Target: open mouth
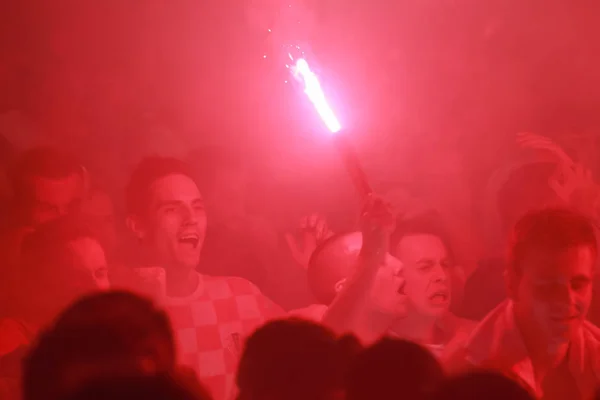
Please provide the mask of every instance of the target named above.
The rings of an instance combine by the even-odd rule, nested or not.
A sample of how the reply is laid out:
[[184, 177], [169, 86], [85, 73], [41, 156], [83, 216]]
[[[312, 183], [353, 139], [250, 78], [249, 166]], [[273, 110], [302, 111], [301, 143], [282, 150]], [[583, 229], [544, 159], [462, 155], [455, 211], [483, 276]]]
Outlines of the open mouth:
[[192, 246], [194, 249], [198, 246], [199, 242], [199, 236], [196, 234], [185, 234], [180, 236], [179, 235], [178, 241], [180, 244], [184, 244]]
[[437, 304], [441, 305], [446, 304], [449, 302], [450, 297], [448, 292], [446, 291], [438, 291], [429, 296], [429, 300], [434, 304]]

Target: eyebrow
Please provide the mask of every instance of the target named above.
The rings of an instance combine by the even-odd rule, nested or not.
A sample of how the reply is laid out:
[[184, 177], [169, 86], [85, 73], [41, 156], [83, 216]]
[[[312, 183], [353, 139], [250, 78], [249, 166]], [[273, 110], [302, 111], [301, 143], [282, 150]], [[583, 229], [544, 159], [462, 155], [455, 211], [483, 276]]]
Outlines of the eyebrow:
[[[178, 206], [182, 204], [184, 202], [177, 200], [172, 200], [168, 201], [164, 201], [159, 203], [156, 207], [157, 210], [168, 206]], [[197, 198], [193, 200], [192, 199], [192, 204], [197, 204], [199, 203], [204, 204], [204, 200], [201, 198]]]
[[181, 201], [171, 200], [173, 201], [164, 201], [157, 204], [156, 208], [157, 210], [168, 206], [177, 206], [181, 204]]

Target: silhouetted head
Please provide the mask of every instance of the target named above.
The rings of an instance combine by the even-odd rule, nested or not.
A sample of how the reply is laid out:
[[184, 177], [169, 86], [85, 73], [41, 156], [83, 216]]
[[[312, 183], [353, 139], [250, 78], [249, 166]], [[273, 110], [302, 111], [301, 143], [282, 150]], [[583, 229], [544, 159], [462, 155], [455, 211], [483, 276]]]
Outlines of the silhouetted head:
[[42, 334], [30, 353], [25, 363], [23, 381], [24, 398], [28, 400], [55, 399], [91, 380], [123, 375], [138, 374], [152, 374], [173, 371], [175, 367], [175, 348], [171, 326], [167, 316], [150, 301], [128, 292], [114, 291], [84, 297], [60, 314], [53, 325]]
[[352, 349], [347, 340], [341, 343], [337, 341], [335, 335], [324, 327], [310, 322], [297, 319], [271, 321], [257, 330], [247, 341], [239, 366], [237, 381], [240, 392], [239, 399], [247, 400], [266, 399], [274, 400], [315, 399], [332, 399], [342, 390], [344, 370]]
[[443, 380], [444, 376], [442, 367], [429, 351], [414, 343], [398, 339], [384, 338], [357, 356], [347, 377], [346, 388], [346, 400], [361, 400], [376, 399], [380, 400], [393, 399], [410, 399], [415, 400], [427, 398]]
[[131, 376], [112, 377], [98, 380], [87, 384], [81, 388], [65, 396], [60, 398], [60, 400], [131, 400], [135, 399], [146, 400], [210, 400], [210, 397], [205, 390], [199, 387], [192, 387], [182, 380], [171, 375], [163, 374], [150, 376], [139, 375]]
[[533, 400], [534, 397], [522, 386], [514, 381], [496, 372], [482, 371], [476, 371], [454, 377], [441, 384], [431, 398], [433, 400], [460, 400], [469, 399], [504, 400], [508, 399], [515, 400]]

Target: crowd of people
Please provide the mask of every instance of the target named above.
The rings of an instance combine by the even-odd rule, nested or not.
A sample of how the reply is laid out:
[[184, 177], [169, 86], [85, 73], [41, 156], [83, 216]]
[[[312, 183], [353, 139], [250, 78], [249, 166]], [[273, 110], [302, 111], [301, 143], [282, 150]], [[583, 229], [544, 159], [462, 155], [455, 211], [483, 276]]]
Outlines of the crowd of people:
[[[120, 231], [113, 200], [75, 156], [51, 147], [36, 147], [19, 155], [8, 172], [13, 196], [2, 221], [0, 280], [0, 398], [11, 400], [113, 400], [139, 398], [163, 400], [394, 399], [594, 399], [600, 384], [600, 330], [591, 322], [598, 319], [594, 289], [598, 256], [596, 214], [597, 199], [575, 202], [575, 196], [547, 196], [530, 190], [531, 173], [519, 184], [524, 168], [507, 179], [516, 187], [500, 209], [509, 239], [506, 256], [484, 260], [467, 278], [459, 264], [453, 239], [436, 210], [393, 210], [385, 199], [372, 194], [362, 206], [355, 231], [331, 232], [324, 218], [315, 214], [304, 219], [296, 231], [281, 241], [265, 219], [244, 214], [243, 187], [235, 154], [217, 149], [192, 154], [189, 161], [154, 155], [143, 159], [132, 172], [125, 193], [124, 233]], [[556, 169], [552, 169], [549, 188], [564, 195]], [[534, 136], [527, 139], [537, 145], [550, 146]]]

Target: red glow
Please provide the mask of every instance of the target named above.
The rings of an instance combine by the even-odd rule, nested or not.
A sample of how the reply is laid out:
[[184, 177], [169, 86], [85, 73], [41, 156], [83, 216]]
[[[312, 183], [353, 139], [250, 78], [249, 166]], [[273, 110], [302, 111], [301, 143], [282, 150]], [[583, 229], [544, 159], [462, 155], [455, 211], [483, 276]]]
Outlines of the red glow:
[[295, 78], [302, 80], [304, 87], [304, 92], [312, 103], [323, 121], [331, 133], [336, 133], [341, 130], [341, 126], [333, 111], [326, 100], [325, 95], [320, 85], [318, 78], [310, 68], [306, 60], [301, 58], [296, 61], [293, 71]]

